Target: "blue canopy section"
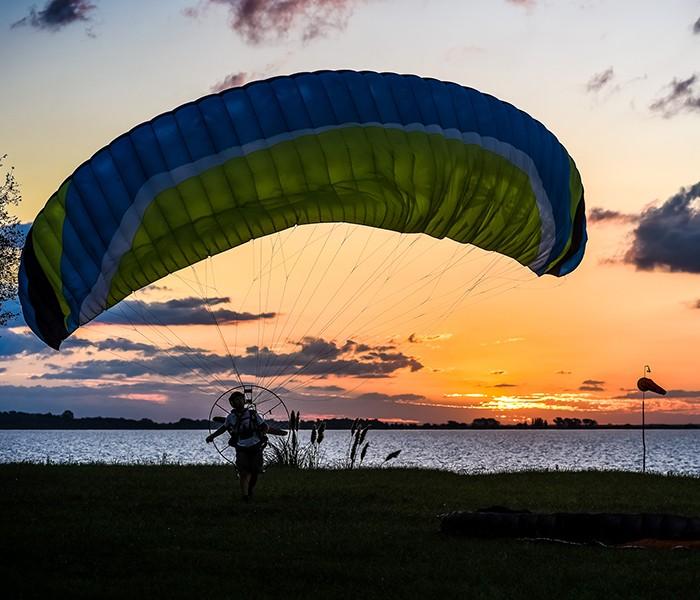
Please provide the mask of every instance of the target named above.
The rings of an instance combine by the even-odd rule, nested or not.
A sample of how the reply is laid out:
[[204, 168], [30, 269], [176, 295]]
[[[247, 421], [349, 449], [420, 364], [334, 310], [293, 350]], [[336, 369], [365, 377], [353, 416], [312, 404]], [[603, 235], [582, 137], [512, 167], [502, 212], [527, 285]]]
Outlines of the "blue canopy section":
[[[551, 203], [556, 229], [567, 230], [571, 220], [568, 198], [561, 197], [568, 189], [569, 172], [568, 155], [554, 135], [541, 124], [513, 106], [481, 92], [455, 84], [409, 75], [345, 71], [328, 71], [279, 77], [228, 90], [182, 106], [137, 127], [117, 139], [76, 170], [66, 197], [66, 219], [63, 233], [64, 257], [61, 265], [66, 288], [90, 290], [97, 280], [105, 251], [123, 216], [144, 184], [154, 176], [227, 149], [300, 129], [315, 129], [347, 123], [420, 124], [496, 138], [527, 154], [534, 162]], [[65, 293], [74, 319], [69, 328], [77, 328], [78, 300]], [[562, 235], [550, 252], [550, 260], [560, 254], [567, 239]], [[70, 256], [85, 256], [79, 267], [71, 263]], [[98, 236], [85, 236], [83, 232], [97, 230]]]

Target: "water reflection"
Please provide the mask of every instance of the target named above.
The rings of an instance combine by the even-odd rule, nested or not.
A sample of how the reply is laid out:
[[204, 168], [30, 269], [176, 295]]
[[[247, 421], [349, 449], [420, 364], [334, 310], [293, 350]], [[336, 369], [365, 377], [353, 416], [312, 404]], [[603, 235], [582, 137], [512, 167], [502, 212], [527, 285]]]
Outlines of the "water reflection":
[[[390, 452], [400, 449], [402, 454], [390, 464], [397, 466], [413, 466], [469, 473], [514, 471], [532, 469], [552, 469], [573, 470], [596, 469], [641, 470], [641, 449], [640, 432], [636, 430], [467, 430], [452, 431], [414, 430], [391, 431], [370, 430], [367, 437], [370, 444], [364, 464], [377, 467]], [[217, 464], [223, 461], [212, 447], [204, 443], [205, 431], [0, 431], [0, 462], [24, 461], [66, 463], [99, 462], [129, 464], [148, 463]], [[647, 434], [647, 467], [650, 471], [700, 475], [700, 430], [649, 430]], [[321, 464], [325, 466], [339, 466], [346, 460], [350, 438], [349, 431], [327, 431], [321, 450]], [[308, 441], [309, 432], [302, 431], [302, 441]]]

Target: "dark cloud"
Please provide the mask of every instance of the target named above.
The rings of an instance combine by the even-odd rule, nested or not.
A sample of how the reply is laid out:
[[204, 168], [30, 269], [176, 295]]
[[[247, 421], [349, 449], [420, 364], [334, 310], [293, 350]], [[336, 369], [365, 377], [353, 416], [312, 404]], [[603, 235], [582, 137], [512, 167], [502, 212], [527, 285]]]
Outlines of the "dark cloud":
[[[324, 378], [331, 375], [370, 378], [388, 378], [400, 369], [408, 369], [414, 373], [424, 367], [417, 359], [397, 351], [385, 351], [383, 346], [373, 347], [350, 341], [342, 346], [317, 338], [306, 338], [296, 344], [299, 349], [288, 353], [277, 353], [266, 347], [253, 346], [246, 349], [246, 353], [232, 357], [240, 374], [271, 378], [296, 374]], [[123, 344], [121, 350], [137, 350], [144, 356], [135, 361], [125, 358], [80, 361], [68, 366], [50, 366], [47, 373], [33, 376], [32, 379], [67, 380], [98, 379], [104, 377], [126, 378], [155, 375], [180, 378], [198, 374], [209, 380], [214, 376], [230, 376], [232, 371], [232, 358], [228, 355], [218, 354], [197, 349], [177, 347], [164, 351], [146, 346], [144, 350]], [[113, 342], [116, 347], [120, 345], [118, 340]]]
[[[188, 352], [204, 352], [204, 349], [190, 349], [184, 346], [175, 346], [164, 349], [149, 343], [136, 342], [120, 337], [118, 338], [110, 338], [90, 343], [91, 347], [98, 351], [125, 352], [135, 352], [145, 356], [154, 356], [166, 352], [173, 352], [177, 353]], [[65, 347], [71, 348], [70, 343], [74, 340], [70, 339], [65, 343]]]
[[151, 418], [157, 421], [171, 421], [181, 417], [206, 418], [211, 404], [210, 396], [199, 392], [188, 385], [169, 384], [159, 381], [143, 383], [119, 383], [109, 382], [94, 386], [81, 385], [23, 386], [0, 384], [0, 410], [11, 410], [59, 414], [66, 409], [73, 411], [76, 416], [111, 416], [135, 418]]
[[504, 383], [500, 383], [493, 386], [495, 388], [509, 388], [518, 387], [516, 384]]
[[11, 27], [31, 26], [37, 29], [55, 32], [73, 23], [80, 22], [87, 22], [91, 20], [91, 13], [96, 7], [96, 5], [86, 0], [49, 0], [42, 10], [37, 10], [34, 6], [29, 10], [29, 15], [14, 23]]
[[598, 207], [595, 207], [588, 211], [587, 220], [591, 223], [609, 222], [628, 223], [638, 221], [639, 217], [638, 216]]
[[53, 354], [56, 353], [32, 333], [24, 332], [17, 332], [12, 329], [8, 328], [0, 331], [0, 360], [6, 360], [28, 355], [33, 354]]
[[190, 297], [187, 298], [152, 302], [124, 301], [99, 316], [95, 321], [105, 324], [116, 324], [137, 325], [141, 324], [171, 326], [176, 325], [210, 325], [275, 318], [276, 313], [270, 312], [256, 314], [245, 312], [240, 313], [224, 308], [215, 308], [230, 301], [229, 297], [216, 297], [205, 300], [200, 298]]
[[211, 87], [211, 92], [220, 92], [229, 88], [241, 86], [252, 79], [251, 75], [246, 72], [236, 72], [228, 75], [222, 80]]
[[169, 292], [173, 291], [172, 288], [171, 288], [167, 286], [154, 283], [147, 286], [141, 289], [143, 290], [140, 290], [146, 292], [150, 291], [154, 291]]
[[656, 100], [650, 105], [650, 109], [661, 114], [666, 118], [675, 116], [682, 112], [700, 111], [700, 92], [696, 91], [695, 86], [697, 82], [697, 75], [694, 74], [686, 79], [673, 79], [671, 83], [666, 87], [671, 88], [666, 95]]
[[[687, 398], [700, 400], [700, 390], [668, 390], [664, 398]], [[635, 390], [636, 391], [631, 391], [624, 395], [618, 396], [615, 398], [624, 399], [642, 399], [643, 395], [641, 391]], [[647, 395], [646, 399], [650, 398]]]
[[185, 9], [184, 14], [190, 17], [196, 17], [210, 5], [221, 5], [228, 9], [230, 27], [244, 38], [249, 44], [258, 44], [265, 41], [287, 37], [291, 31], [299, 31], [304, 42], [327, 35], [333, 31], [339, 31], [344, 29], [350, 16], [359, 0], [200, 0], [199, 4]]
[[700, 18], [698, 18], [695, 22], [693, 26], [693, 33], [696, 34], [700, 34]]
[[420, 402], [424, 402], [428, 399], [424, 395], [408, 393], [404, 394], [391, 395], [383, 393], [373, 392], [370, 392], [359, 395], [352, 402], [388, 403], [401, 404], [407, 404]]
[[409, 343], [414, 343], [418, 344], [423, 343], [432, 343], [449, 339], [453, 336], [451, 333], [423, 334], [413, 333], [409, 335], [408, 340]]
[[695, 203], [700, 197], [700, 181], [689, 188], [683, 188], [659, 207], [648, 208], [641, 214], [638, 225], [633, 233], [633, 241], [624, 258], [625, 262], [635, 265], [638, 269], [647, 270], [658, 268], [678, 272], [700, 273], [700, 211]]
[[52, 371], [39, 375], [34, 375], [29, 378], [35, 380], [96, 380], [104, 378], [110, 378], [123, 379], [153, 375], [164, 377], [175, 377], [192, 374], [197, 368], [195, 364], [187, 365], [171, 359], [168, 355], [164, 355], [142, 360], [116, 359], [79, 361], [70, 366], [56, 365], [48, 365]]
[[597, 93], [610, 84], [614, 78], [614, 72], [612, 67], [609, 68], [601, 72], [594, 74], [586, 85], [587, 92]]
[[[113, 382], [101, 382], [97, 385], [42, 385], [24, 386], [0, 384], [0, 410], [8, 410], [60, 414], [67, 409], [73, 411], [76, 417], [95, 416], [106, 416], [136, 418], [150, 418], [156, 421], [173, 421], [182, 417], [206, 418], [213, 400], [220, 395], [221, 390], [200, 391], [191, 386], [159, 381], [147, 382]], [[417, 410], [422, 410], [428, 401], [425, 396], [417, 394], [401, 394], [393, 395], [369, 392], [355, 397], [334, 398], [322, 405], [324, 409], [340, 416], [356, 416], [364, 418], [371, 416], [382, 417], [381, 407], [418, 405]], [[294, 397], [294, 402], [303, 405], [308, 401], [309, 410], [315, 410], [319, 405], [317, 399], [285, 393], [285, 398]]]
[[587, 379], [583, 381], [581, 386], [577, 389], [581, 391], [594, 392], [598, 392], [605, 391], [604, 385], [606, 381], [591, 379]]
[[[71, 337], [65, 341], [60, 352], [60, 356], [68, 356], [79, 350], [119, 352], [135, 352], [145, 357], [154, 356], [160, 354], [177, 356], [182, 353], [191, 352], [205, 353], [202, 348], [192, 348], [182, 345], [164, 348], [148, 343], [137, 342], [120, 337], [94, 341], [87, 340], [79, 337]], [[8, 360], [30, 356], [39, 357], [43, 356], [58, 355], [56, 351], [48, 347], [31, 332], [23, 331], [18, 332], [8, 328], [3, 330], [0, 334], [0, 360]]]
[[493, 370], [495, 371], [491, 371], [490, 374], [495, 375], [501, 375], [505, 374], [505, 371], [503, 370]]
[[572, 371], [562, 370], [558, 370], [560, 371], [555, 372], [555, 374], [560, 375], [568, 375], [572, 374]]
[[315, 391], [330, 393], [340, 393], [346, 391], [343, 387], [335, 385], [327, 385], [323, 386], [310, 386], [304, 389], [308, 391], [312, 391], [317, 392]]

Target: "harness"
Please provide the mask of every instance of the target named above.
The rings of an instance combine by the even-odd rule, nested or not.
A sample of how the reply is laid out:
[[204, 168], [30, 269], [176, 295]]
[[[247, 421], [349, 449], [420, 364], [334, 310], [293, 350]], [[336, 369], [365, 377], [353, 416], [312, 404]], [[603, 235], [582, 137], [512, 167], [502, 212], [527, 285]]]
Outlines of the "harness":
[[[252, 408], [247, 408], [240, 415], [236, 414], [237, 418], [235, 428], [229, 428], [230, 437], [229, 441], [229, 445], [247, 450], [251, 450], [260, 448], [264, 448], [267, 443], [267, 438], [262, 431], [257, 418], [257, 412]], [[239, 446], [239, 441], [249, 439], [255, 435], [257, 435], [261, 442], [252, 446]], [[243, 427], [243, 420], [247, 421], [246, 427]]]

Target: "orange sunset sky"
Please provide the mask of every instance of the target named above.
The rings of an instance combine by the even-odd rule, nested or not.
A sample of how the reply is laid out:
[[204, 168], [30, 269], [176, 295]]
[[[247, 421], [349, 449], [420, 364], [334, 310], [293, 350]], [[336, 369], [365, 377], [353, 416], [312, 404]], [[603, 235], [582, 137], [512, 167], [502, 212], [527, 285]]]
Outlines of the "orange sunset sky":
[[[669, 395], [648, 401], [648, 422], [700, 424], [700, 5], [695, 1], [473, 0], [370, 0], [300, 1], [282, 15], [259, 8], [245, 13], [239, 0], [121, 1], [64, 2], [64, 12], [50, 12], [56, 3], [9, 0], [0, 6], [0, 55], [5, 56], [0, 104], [0, 155], [7, 153], [24, 195], [16, 216], [28, 224], [63, 180], [84, 160], [125, 130], [173, 107], [226, 86], [278, 74], [343, 68], [412, 73], [460, 83], [494, 95], [532, 114], [556, 134], [579, 166], [586, 193], [589, 242], [583, 264], [567, 278], [537, 277], [511, 260], [458, 244], [343, 225], [305, 226], [217, 256], [139, 292], [111, 316], [80, 329], [60, 354], [42, 346], [17, 317], [0, 332], [0, 409], [170, 419], [207, 416], [213, 398], [237, 383], [229, 353], [245, 372], [242, 379], [272, 387], [305, 416], [341, 416], [439, 422], [492, 416], [507, 424], [535, 417], [577, 416], [605, 423], [637, 423], [641, 399], [634, 385], [647, 364]], [[327, 369], [294, 371], [314, 354]], [[157, 324], [168, 309], [167, 327]]]

